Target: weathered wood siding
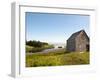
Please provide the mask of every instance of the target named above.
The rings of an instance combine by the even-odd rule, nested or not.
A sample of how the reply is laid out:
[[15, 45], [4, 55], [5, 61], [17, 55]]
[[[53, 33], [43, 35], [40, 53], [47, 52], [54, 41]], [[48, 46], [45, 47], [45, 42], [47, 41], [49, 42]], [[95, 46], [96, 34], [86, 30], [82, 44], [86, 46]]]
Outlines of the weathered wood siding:
[[67, 51], [75, 51], [75, 46], [76, 44], [74, 39], [70, 39], [68, 40], [67, 41]]
[[81, 32], [76, 38], [76, 51], [83, 52], [83, 51], [87, 51], [87, 47], [86, 47], [89, 43], [89, 41], [84, 33]]
[[85, 32], [86, 31], [82, 30], [73, 34], [72, 35], [67, 41], [66, 50], [72, 52], [70, 51], [74, 51], [83, 52], [89, 50], [89, 38]]

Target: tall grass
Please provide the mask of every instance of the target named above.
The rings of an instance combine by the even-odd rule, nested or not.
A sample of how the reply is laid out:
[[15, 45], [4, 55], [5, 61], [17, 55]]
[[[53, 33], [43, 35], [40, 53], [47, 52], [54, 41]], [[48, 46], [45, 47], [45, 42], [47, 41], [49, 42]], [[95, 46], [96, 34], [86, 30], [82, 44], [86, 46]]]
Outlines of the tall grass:
[[45, 66], [54, 66], [69, 65], [78, 65], [85, 64], [89, 64], [89, 52], [80, 53], [76, 52], [67, 53], [63, 50], [62, 50], [58, 52], [51, 52], [53, 53], [50, 52], [45, 54], [45, 53], [40, 54], [42, 53], [38, 54], [40, 53], [32, 54], [26, 54], [26, 67], [30, 67]]

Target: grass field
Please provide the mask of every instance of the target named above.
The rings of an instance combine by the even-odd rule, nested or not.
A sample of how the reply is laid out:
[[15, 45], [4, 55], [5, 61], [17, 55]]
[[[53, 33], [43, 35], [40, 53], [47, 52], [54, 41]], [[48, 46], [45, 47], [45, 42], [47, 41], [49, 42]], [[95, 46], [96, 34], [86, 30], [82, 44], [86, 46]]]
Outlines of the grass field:
[[69, 65], [76, 65], [89, 64], [89, 52], [80, 53], [78, 52], [69, 52], [71, 53], [66, 52], [63, 48], [63, 50], [55, 52], [44, 53], [40, 53], [26, 54], [26, 67], [30, 67], [45, 66], [54, 66]]

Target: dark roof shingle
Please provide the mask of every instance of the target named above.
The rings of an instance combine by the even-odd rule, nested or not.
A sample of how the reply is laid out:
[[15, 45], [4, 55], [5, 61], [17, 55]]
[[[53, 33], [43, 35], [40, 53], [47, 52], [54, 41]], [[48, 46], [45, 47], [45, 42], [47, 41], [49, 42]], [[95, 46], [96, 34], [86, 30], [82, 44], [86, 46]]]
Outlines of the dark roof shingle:
[[[70, 39], [74, 39], [82, 32], [86, 33], [85, 32], [84, 30], [80, 30], [80, 31], [74, 33], [68, 38]], [[87, 34], [86, 35], [88, 38]]]

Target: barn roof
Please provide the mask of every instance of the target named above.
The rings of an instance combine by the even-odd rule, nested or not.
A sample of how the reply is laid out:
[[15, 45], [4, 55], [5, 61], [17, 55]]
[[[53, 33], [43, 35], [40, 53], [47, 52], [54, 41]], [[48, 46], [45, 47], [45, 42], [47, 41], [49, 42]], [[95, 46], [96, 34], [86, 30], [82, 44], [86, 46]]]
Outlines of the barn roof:
[[82, 32], [84, 32], [86, 35], [88, 39], [89, 39], [89, 38], [84, 30], [80, 30], [80, 31], [73, 33], [69, 39], [74, 39]]

